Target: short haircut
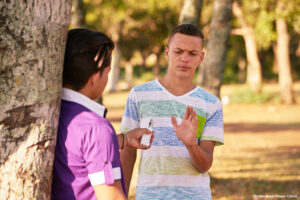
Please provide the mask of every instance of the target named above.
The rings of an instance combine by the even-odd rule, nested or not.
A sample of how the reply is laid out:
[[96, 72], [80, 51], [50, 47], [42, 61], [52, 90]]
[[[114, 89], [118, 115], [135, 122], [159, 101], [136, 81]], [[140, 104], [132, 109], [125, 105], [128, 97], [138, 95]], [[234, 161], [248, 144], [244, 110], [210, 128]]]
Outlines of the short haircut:
[[69, 85], [73, 89], [77, 91], [83, 88], [92, 74], [100, 71], [100, 76], [106, 67], [110, 66], [111, 62], [111, 56], [114, 44], [110, 38], [103, 33], [80, 28], [76, 29], [73, 29], [68, 32], [65, 54], [63, 70], [63, 86]]
[[202, 41], [203, 43], [204, 41], [204, 36], [202, 32], [201, 32], [199, 28], [198, 29], [195, 25], [189, 24], [182, 24], [177, 26], [170, 32], [169, 41], [168, 39], [168, 44], [170, 44], [170, 42], [173, 37], [176, 33], [178, 33], [186, 35], [199, 37]]

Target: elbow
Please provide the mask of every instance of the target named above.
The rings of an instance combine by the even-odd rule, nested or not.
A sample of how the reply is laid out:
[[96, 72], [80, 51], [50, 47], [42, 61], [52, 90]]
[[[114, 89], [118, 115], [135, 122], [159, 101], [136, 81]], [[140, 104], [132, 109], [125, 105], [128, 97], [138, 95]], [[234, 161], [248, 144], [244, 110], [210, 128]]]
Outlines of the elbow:
[[197, 165], [197, 170], [201, 173], [205, 173], [209, 171], [209, 170], [212, 166], [212, 163], [211, 162], [204, 165], [198, 166]]

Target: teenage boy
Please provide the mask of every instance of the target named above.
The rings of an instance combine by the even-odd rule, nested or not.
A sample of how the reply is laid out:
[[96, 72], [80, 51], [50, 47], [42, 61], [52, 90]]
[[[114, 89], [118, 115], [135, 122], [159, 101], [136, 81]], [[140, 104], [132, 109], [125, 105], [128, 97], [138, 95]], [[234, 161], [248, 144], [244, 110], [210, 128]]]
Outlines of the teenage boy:
[[151, 134], [147, 129], [137, 129], [117, 135], [109, 121], [104, 118], [106, 113], [105, 107], [93, 101], [101, 96], [107, 83], [111, 60], [111, 55], [114, 45], [112, 41], [105, 34], [84, 29], [73, 29], [68, 32], [63, 72], [63, 86], [61, 107], [55, 155], [54, 166], [52, 189], [52, 199], [60, 199], [64, 200], [79, 199], [126, 199], [119, 149], [134, 148], [145, 148], [140, 145], [139, 140], [144, 133]]
[[[145, 83], [135, 87], [131, 90], [128, 98], [121, 125], [121, 130], [131, 130], [138, 127], [147, 127], [149, 120], [153, 120], [155, 136], [151, 149], [141, 152], [138, 181], [136, 192], [136, 200], [157, 199], [197, 199], [206, 200], [211, 199], [210, 182], [208, 171], [212, 165], [213, 161], [213, 154], [215, 145], [219, 145], [224, 143], [223, 136], [223, 116], [222, 105], [218, 98], [197, 86], [193, 82], [194, 75], [198, 65], [202, 63], [205, 54], [202, 50], [204, 37], [201, 31], [195, 26], [188, 24], [184, 24], [174, 28], [171, 32], [169, 39], [168, 45], [165, 49], [165, 56], [168, 61], [168, 67], [167, 74], [162, 78]], [[122, 164], [125, 174], [126, 189], [128, 190], [132, 172], [136, 156], [136, 149], [128, 148], [121, 152], [121, 158]], [[129, 160], [124, 160], [129, 156], [133, 157]]]

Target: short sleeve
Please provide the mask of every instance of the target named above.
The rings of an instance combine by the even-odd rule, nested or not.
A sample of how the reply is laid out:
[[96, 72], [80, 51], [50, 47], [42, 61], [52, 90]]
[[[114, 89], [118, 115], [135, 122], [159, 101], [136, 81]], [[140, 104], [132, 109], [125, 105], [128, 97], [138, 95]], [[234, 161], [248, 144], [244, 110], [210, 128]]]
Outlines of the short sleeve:
[[92, 186], [93, 185], [105, 184], [109, 185], [113, 184], [115, 180], [121, 179], [121, 166], [119, 150], [118, 142], [116, 134], [111, 124], [107, 121], [100, 121], [97, 125], [93, 126], [89, 131], [85, 133], [85, 136], [82, 142], [83, 143], [82, 148], [84, 160], [85, 160], [89, 178]]
[[201, 140], [208, 140], [215, 141], [216, 143], [216, 145], [220, 145], [224, 144], [224, 134], [223, 115], [223, 110], [221, 102], [218, 99], [215, 103], [210, 105], [210, 109], [205, 124], [202, 135], [200, 139]]
[[123, 115], [120, 130], [122, 132], [126, 132], [133, 129], [138, 128], [140, 127], [140, 123], [138, 107], [138, 103], [135, 91], [132, 89], [129, 94]]

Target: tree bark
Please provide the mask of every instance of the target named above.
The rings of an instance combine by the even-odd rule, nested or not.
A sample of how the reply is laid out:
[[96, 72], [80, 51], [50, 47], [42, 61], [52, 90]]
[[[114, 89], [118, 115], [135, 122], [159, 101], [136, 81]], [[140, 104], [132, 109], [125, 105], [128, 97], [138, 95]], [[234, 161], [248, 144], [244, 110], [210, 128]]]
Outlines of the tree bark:
[[[287, 24], [284, 18], [278, 16], [276, 20], [277, 43], [277, 55], [281, 55], [277, 57], [279, 74], [279, 81], [280, 91], [281, 101], [285, 104], [291, 104], [295, 103], [294, 93], [292, 88], [293, 84], [292, 77], [290, 60], [289, 55], [289, 35], [288, 31]], [[282, 1], [278, 1], [277, 4], [277, 8], [276, 8], [278, 12], [282, 12], [284, 8], [284, 4]]]
[[199, 27], [200, 16], [201, 12], [202, 4], [202, 0], [185, 0], [184, 3], [183, 7], [180, 14], [179, 20], [179, 24], [192, 24], [198, 27]]
[[52, 170], [58, 120], [62, 79], [62, 69], [66, 39], [71, 8], [71, 1], [56, 0], [28, 1], [20, 1], [13, 0], [0, 3], [0, 106], [0, 140], [1, 144], [0, 153], [0, 199], [50, 199], [52, 176]]
[[233, 6], [233, 13], [238, 19], [241, 24], [242, 30], [242, 34], [244, 38], [246, 47], [247, 65], [247, 82], [249, 85], [251, 90], [256, 93], [260, 93], [261, 92], [262, 84], [262, 74], [261, 65], [259, 60], [254, 29], [249, 25], [248, 24], [244, 18], [241, 8], [237, 1], [234, 1]]
[[224, 70], [228, 39], [229, 39], [231, 26], [232, 8], [232, 0], [214, 0], [214, 7], [212, 20], [210, 26], [210, 30], [208, 42], [207, 47], [207, 54], [203, 63], [199, 71], [199, 76], [201, 76], [200, 81], [200, 85], [217, 96], [221, 95], [220, 94], [220, 88], [222, 84], [222, 79]]

